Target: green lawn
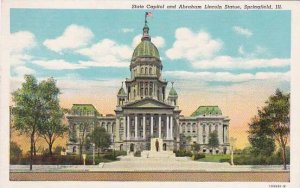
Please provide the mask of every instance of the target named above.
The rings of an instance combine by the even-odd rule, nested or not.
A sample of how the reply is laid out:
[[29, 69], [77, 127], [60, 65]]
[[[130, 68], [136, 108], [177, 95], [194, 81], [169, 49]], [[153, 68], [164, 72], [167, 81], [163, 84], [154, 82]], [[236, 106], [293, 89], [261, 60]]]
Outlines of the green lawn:
[[226, 154], [228, 155], [224, 154], [215, 154], [217, 155], [206, 154], [205, 158], [202, 158], [197, 161], [208, 162], [225, 162], [227, 161], [225, 160], [230, 161], [230, 155]]

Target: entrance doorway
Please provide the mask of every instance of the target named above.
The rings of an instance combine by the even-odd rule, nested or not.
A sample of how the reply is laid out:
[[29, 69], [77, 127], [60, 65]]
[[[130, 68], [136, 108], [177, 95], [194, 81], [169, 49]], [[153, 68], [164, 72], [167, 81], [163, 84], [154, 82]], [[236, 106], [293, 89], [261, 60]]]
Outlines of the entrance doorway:
[[121, 144], [120, 147], [120, 151], [123, 151], [123, 144]]
[[163, 146], [163, 150], [166, 151], [167, 147], [166, 143], [164, 143]]
[[134, 152], [134, 144], [132, 142], [130, 145], [130, 152]]

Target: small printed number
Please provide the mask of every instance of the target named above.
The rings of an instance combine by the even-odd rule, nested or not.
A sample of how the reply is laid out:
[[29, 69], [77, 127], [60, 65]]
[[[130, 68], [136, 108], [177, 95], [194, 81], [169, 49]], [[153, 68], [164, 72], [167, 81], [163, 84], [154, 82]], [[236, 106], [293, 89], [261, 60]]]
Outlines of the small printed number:
[[269, 188], [286, 188], [286, 185], [272, 184], [273, 185], [269, 185]]

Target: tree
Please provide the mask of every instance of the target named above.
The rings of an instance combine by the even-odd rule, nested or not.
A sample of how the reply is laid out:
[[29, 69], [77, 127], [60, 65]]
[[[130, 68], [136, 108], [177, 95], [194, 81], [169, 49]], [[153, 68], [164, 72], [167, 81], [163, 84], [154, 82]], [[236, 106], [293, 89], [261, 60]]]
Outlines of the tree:
[[250, 144], [251, 144], [251, 154], [254, 155], [258, 155], [269, 156], [274, 152], [275, 148], [275, 141], [273, 137], [271, 136], [271, 132], [268, 126], [268, 122], [264, 119], [260, 119], [259, 117], [255, 116], [251, 121], [249, 125], [249, 129], [248, 133], [249, 133], [248, 139]]
[[83, 122], [79, 124], [79, 140], [78, 138], [79, 144], [79, 149], [80, 161], [82, 158], [83, 150], [83, 146], [87, 145], [86, 144], [86, 135], [90, 126], [90, 123], [88, 122]]
[[192, 144], [191, 147], [194, 154], [199, 152], [200, 150], [200, 144], [199, 144], [195, 142], [195, 143]]
[[288, 142], [289, 138], [290, 126], [290, 94], [284, 94], [281, 90], [277, 89], [274, 95], [271, 95], [265, 103], [267, 104], [260, 110], [258, 111], [259, 117], [263, 120], [267, 122], [268, 131], [266, 132], [268, 133], [273, 137], [282, 151], [282, 157], [284, 169], [286, 169], [287, 159], [286, 149]]
[[38, 132], [41, 137], [45, 140], [48, 145], [49, 150], [49, 154], [52, 155], [52, 147], [57, 138], [62, 137], [63, 137], [64, 133], [69, 129], [67, 127], [63, 125], [62, 121], [63, 115], [63, 111], [60, 106], [58, 97], [59, 93], [59, 89], [56, 87], [56, 83], [54, 79], [53, 78], [49, 78], [49, 79], [42, 81], [39, 85], [40, 96], [42, 104], [43, 109], [42, 112], [42, 120], [40, 124], [38, 126]]
[[208, 146], [212, 148], [213, 149], [217, 148], [219, 146], [219, 142], [218, 135], [217, 131], [214, 131], [210, 133], [209, 136]]
[[37, 131], [38, 131], [38, 126], [41, 120], [41, 111], [42, 107], [39, 95], [38, 89], [38, 85], [37, 81], [35, 77], [31, 75], [25, 75], [24, 77], [25, 81], [19, 89], [12, 93], [12, 99], [15, 105], [13, 114], [14, 128], [20, 132], [25, 134], [29, 136], [30, 140], [30, 170], [32, 170], [33, 159], [34, 143]]
[[108, 148], [111, 144], [111, 135], [108, 133], [106, 131], [103, 127], [95, 127], [95, 128], [92, 133], [90, 137], [91, 137], [91, 142], [95, 143], [95, 147], [99, 148], [98, 153], [98, 157], [99, 155], [99, 150], [100, 148], [101, 151], [106, 148]]

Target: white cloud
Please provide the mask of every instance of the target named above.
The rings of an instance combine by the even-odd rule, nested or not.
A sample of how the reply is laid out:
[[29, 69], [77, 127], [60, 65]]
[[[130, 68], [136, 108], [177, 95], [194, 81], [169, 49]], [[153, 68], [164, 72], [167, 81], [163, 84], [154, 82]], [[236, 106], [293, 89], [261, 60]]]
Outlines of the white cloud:
[[238, 69], [245, 69], [266, 68], [273, 68], [277, 67], [277, 68], [281, 67], [285, 67], [290, 65], [290, 60], [288, 59], [281, 59], [277, 58], [269, 59], [255, 59], [239, 58], [235, 58], [228, 56], [217, 56], [217, 57], [210, 59], [195, 61], [191, 62], [191, 63], [195, 68], [202, 69], [211, 69], [220, 68], [229, 70]]
[[238, 50], [239, 54], [244, 55], [245, 53], [244, 48], [241, 44], [241, 46], [239, 46]]
[[228, 72], [199, 72], [179, 71], [166, 71], [164, 74], [169, 77], [172, 78], [182, 79], [187, 80], [192, 80], [194, 81], [199, 80], [203, 81], [230, 82], [242, 82], [254, 80], [261, 80], [271, 79], [287, 80], [287, 82], [290, 78], [290, 72], [258, 72], [254, 74], [250, 73], [244, 73], [236, 74]]
[[235, 26], [231, 29], [233, 29], [233, 31], [240, 35], [242, 35], [246, 37], [251, 37], [253, 35], [252, 31], [249, 30], [249, 29], [238, 26]]
[[133, 32], [135, 30], [132, 28], [124, 28], [123, 27], [122, 32], [126, 33]]
[[19, 54], [24, 52], [25, 50], [30, 49], [36, 46], [36, 43], [34, 34], [30, 32], [26, 31], [18, 31], [20, 32], [12, 33], [10, 36], [10, 52], [13, 54]]
[[78, 69], [87, 68], [83, 66], [83, 65], [71, 63], [61, 59], [58, 59], [54, 60], [34, 60], [32, 63], [36, 64], [43, 67], [44, 69], [57, 70], [75, 69]]
[[18, 31], [20, 32], [11, 33], [8, 39], [8, 49], [7, 49], [9, 53], [9, 62], [11, 67], [11, 71], [16, 78], [18, 79], [22, 79], [25, 74], [34, 74], [35, 72], [36, 71], [26, 66], [26, 62], [30, 61], [33, 57], [29, 55], [29, 51], [37, 45], [36, 41], [35, 36], [34, 34], [28, 31]]
[[64, 50], [81, 48], [87, 46], [94, 35], [90, 29], [85, 27], [73, 24], [67, 27], [62, 35], [54, 39], [46, 39], [43, 43], [46, 47], [53, 51], [57, 52], [61, 52]]
[[16, 66], [18, 67], [14, 67], [13, 72], [17, 75], [15, 76], [20, 78], [22, 77], [26, 74], [35, 74], [35, 70], [29, 68], [25, 66]]
[[222, 45], [222, 41], [218, 39], [213, 39], [208, 32], [200, 32], [196, 33], [192, 31], [188, 28], [177, 28], [175, 34], [176, 40], [173, 44], [172, 48], [166, 51], [166, 54], [168, 58], [172, 60], [175, 59], [186, 59], [192, 61], [198, 59], [210, 58], [214, 55], [221, 49]]
[[[158, 48], [160, 48], [164, 47], [165, 43], [165, 39], [163, 37], [159, 36], [154, 36], [156, 37], [151, 37], [151, 40], [154, 45]], [[136, 48], [135, 47], [141, 42], [142, 35], [140, 34], [138, 35], [133, 38], [132, 47]]]
[[90, 47], [81, 49], [76, 51], [80, 54], [88, 57], [92, 60], [88, 61], [80, 61], [81, 66], [88, 66], [109, 67], [126, 67], [130, 64], [129, 63], [132, 53], [132, 48], [126, 45], [123, 45], [119, 44], [112, 40], [108, 39], [105, 39], [95, 44]]
[[10, 65], [13, 66], [20, 65], [24, 65], [26, 61], [30, 60], [32, 58], [29, 54], [28, 56], [28, 51], [36, 46], [36, 42], [34, 34], [30, 32], [26, 31], [21, 31], [14, 33], [10, 34], [9, 41], [8, 40], [9, 43], [8, 48], [10, 56]]

